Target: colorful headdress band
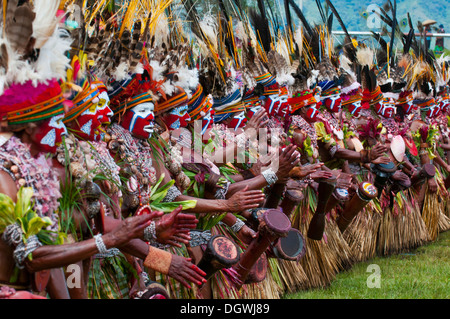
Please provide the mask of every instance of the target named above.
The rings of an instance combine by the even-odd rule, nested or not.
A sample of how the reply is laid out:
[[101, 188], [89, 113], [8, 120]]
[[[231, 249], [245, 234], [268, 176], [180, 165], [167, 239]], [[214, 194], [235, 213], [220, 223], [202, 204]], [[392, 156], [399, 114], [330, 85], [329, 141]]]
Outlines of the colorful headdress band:
[[326, 97], [340, 94], [340, 89], [337, 87], [335, 87], [324, 91], [322, 91], [321, 95], [322, 97]]
[[422, 110], [420, 111], [428, 111], [428, 110], [436, 105], [436, 102], [434, 98], [430, 98], [432, 99], [422, 100], [415, 100], [412, 102]]
[[147, 103], [153, 103], [153, 100], [150, 94], [146, 92], [143, 93], [135, 96], [119, 104], [119, 105], [114, 111], [115, 115], [116, 114], [122, 113], [140, 104]]
[[11, 86], [0, 97], [0, 121], [5, 122], [9, 125], [19, 125], [44, 120], [64, 113], [64, 102], [67, 101], [63, 98], [61, 87], [58, 81], [53, 80], [46, 84], [40, 84], [36, 87], [29, 81], [23, 84], [15, 84]]
[[103, 92], [107, 91], [107, 87], [106, 86], [102, 81], [97, 79], [97, 80], [92, 81], [91, 84], [95, 86], [99, 91], [100, 93]]
[[269, 72], [262, 75], [255, 77], [255, 79], [257, 83], [262, 85], [265, 87], [277, 84], [275, 76], [271, 75]]
[[439, 96], [441, 100], [446, 100], [450, 99], [450, 94], [448, 92], [444, 91], [441, 92], [437, 95]]
[[328, 81], [322, 81], [318, 83], [318, 85], [322, 90], [322, 92], [326, 91], [334, 87], [336, 82], [332, 81], [326, 80]]
[[83, 85], [82, 91], [76, 95], [72, 101], [73, 105], [69, 110], [65, 116], [63, 120], [64, 123], [67, 123], [73, 120], [90, 107], [92, 106], [94, 99], [98, 97], [100, 93], [98, 89], [90, 85], [89, 81], [85, 81]]
[[314, 92], [309, 90], [305, 90], [305, 91], [294, 94], [293, 97], [289, 98], [287, 102], [291, 107], [291, 112], [293, 113], [299, 109], [306, 106], [317, 103], [317, 101], [314, 95]]
[[247, 97], [247, 98], [242, 100], [242, 104], [247, 108], [252, 107], [259, 103], [260, 105], [261, 103], [260, 99], [256, 96], [250, 96], [252, 97]]
[[360, 89], [358, 89], [346, 94], [341, 94], [342, 101], [342, 105], [347, 105], [352, 104], [358, 102], [362, 100], [362, 93]]
[[240, 89], [237, 89], [232, 93], [225, 97], [218, 99], [213, 98], [214, 102], [214, 108], [217, 112], [230, 107], [236, 104], [239, 104], [242, 98], [242, 93]]
[[202, 103], [206, 100], [206, 96], [203, 91], [203, 88], [200, 84], [188, 102], [188, 113], [190, 113], [194, 111], [196, 109], [200, 107], [201, 107]]
[[202, 117], [201, 114], [202, 112], [207, 113], [212, 107], [212, 103], [211, 99], [206, 96], [203, 91], [203, 87], [199, 84], [196, 91], [191, 98], [188, 103], [188, 112], [192, 121], [194, 121]]
[[411, 91], [406, 91], [408, 92], [404, 92], [400, 93], [399, 97], [396, 104], [399, 105], [405, 104], [413, 101], [413, 92]]
[[395, 101], [395, 99], [391, 97], [384, 97], [382, 101], [384, 102], [382, 103], [389, 104], [396, 104]]
[[159, 102], [155, 104], [155, 113], [162, 113], [170, 110], [176, 107], [187, 104], [189, 100], [186, 92], [180, 88], [179, 89], [179, 93], [169, 97], [168, 99], [161, 102]]

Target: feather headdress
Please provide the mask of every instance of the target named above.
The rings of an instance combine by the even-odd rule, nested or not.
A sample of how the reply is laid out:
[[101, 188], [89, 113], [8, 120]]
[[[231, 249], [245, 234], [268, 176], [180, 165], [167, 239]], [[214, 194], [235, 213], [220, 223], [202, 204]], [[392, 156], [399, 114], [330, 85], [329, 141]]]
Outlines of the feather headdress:
[[56, 14], [59, 4], [58, 0], [44, 1], [34, 1], [34, 6], [27, 2], [21, 3], [16, 0], [10, 0], [0, 10], [1, 23], [0, 32], [0, 120], [12, 125], [38, 121], [63, 113], [65, 100], [62, 95], [61, 87], [58, 81], [65, 79], [66, 71], [70, 64], [70, 59], [65, 55], [70, 49], [71, 41], [67, 32], [58, 28], [58, 21]]

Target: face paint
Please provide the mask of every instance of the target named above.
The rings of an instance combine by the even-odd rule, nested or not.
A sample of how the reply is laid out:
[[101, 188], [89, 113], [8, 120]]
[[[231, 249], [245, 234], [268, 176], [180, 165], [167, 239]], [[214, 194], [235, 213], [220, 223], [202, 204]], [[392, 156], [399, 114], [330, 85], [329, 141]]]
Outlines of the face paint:
[[109, 106], [110, 102], [109, 96], [108, 96], [107, 92], [101, 92], [99, 96], [98, 95], [99, 101], [97, 107], [98, 120], [103, 124], [107, 124], [111, 123], [111, 120], [114, 114], [112, 110], [111, 110]]
[[86, 109], [73, 123], [73, 129], [75, 130], [75, 134], [79, 135], [83, 139], [92, 141], [96, 140], [96, 135], [98, 135], [98, 130], [101, 125], [97, 111], [96, 104], [93, 104], [90, 108]]
[[441, 111], [440, 105], [434, 104], [430, 106], [429, 107], [426, 112], [426, 116], [430, 118], [433, 118], [439, 115]]
[[319, 108], [318, 110], [317, 105], [311, 105], [313, 106], [309, 106], [305, 107], [307, 108], [305, 116], [307, 120], [312, 121], [314, 122], [316, 119], [319, 113]]
[[154, 104], [149, 102], [137, 105], [129, 110], [127, 110], [121, 123], [122, 127], [128, 130], [134, 135], [139, 138], [146, 139], [152, 135], [154, 126]]
[[348, 110], [352, 115], [352, 116], [356, 118], [360, 116], [360, 113], [362, 108], [361, 101], [357, 101], [348, 105]]
[[205, 134], [207, 130], [211, 128], [214, 123], [213, 117], [215, 113], [215, 111], [211, 108], [210, 108], [207, 113], [202, 119], [202, 130], [201, 134]]
[[339, 112], [341, 104], [341, 99], [339, 94], [335, 94], [322, 99], [322, 101], [325, 105], [329, 111], [334, 112]]
[[405, 114], [410, 114], [413, 109], [413, 103], [414, 102], [410, 101], [404, 104], [400, 105], [400, 107], [402, 107]]
[[289, 114], [289, 105], [287, 102], [287, 98], [288, 97], [275, 94], [267, 97], [264, 106], [269, 116], [272, 116], [277, 115], [283, 117]]
[[443, 114], [447, 114], [449, 112], [450, 108], [449, 109], [450, 104], [450, 100], [448, 99], [442, 99], [439, 104], [440, 109]]
[[52, 153], [56, 153], [57, 146], [62, 142], [62, 136], [67, 135], [67, 130], [62, 120], [64, 117], [63, 113], [62, 115], [55, 116], [47, 120], [43, 123], [39, 125], [39, 127], [34, 135], [34, 140], [39, 143], [43, 151]]
[[393, 118], [396, 113], [396, 108], [395, 104], [388, 102], [389, 103], [381, 102], [379, 104], [378, 102], [375, 106], [376, 113], [386, 118]]
[[169, 130], [175, 130], [181, 128], [186, 127], [191, 119], [187, 111], [188, 110], [188, 106], [187, 104], [182, 106], [175, 108], [168, 113], [164, 118], [165, 124], [168, 126]]
[[243, 127], [247, 121], [247, 119], [244, 111], [237, 113], [234, 114], [232, 119], [228, 125], [228, 127], [234, 129], [235, 132], [238, 128], [239, 128]]

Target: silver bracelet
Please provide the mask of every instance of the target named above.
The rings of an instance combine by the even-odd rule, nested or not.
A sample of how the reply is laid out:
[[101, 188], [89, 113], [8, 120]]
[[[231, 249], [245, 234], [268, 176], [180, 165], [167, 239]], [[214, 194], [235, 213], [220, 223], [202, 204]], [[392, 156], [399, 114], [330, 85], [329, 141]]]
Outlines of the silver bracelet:
[[237, 218], [235, 223], [231, 228], [235, 233], [239, 232], [245, 224], [243, 221], [238, 218]]
[[15, 261], [16, 265], [19, 269], [24, 269], [25, 267], [24, 262], [26, 258], [28, 255], [33, 253], [33, 251], [42, 246], [41, 242], [39, 241], [37, 236], [33, 235], [28, 238], [26, 244], [22, 241], [19, 244], [15, 249], [13, 253], [13, 257]]
[[2, 237], [2, 239], [12, 247], [15, 247], [19, 245], [23, 240], [22, 241], [23, 236], [23, 232], [21, 227], [18, 223], [14, 223], [7, 226], [4, 231]]
[[172, 202], [179, 196], [183, 194], [178, 190], [178, 189], [176, 186], [173, 186], [169, 188], [167, 193], [162, 202]]
[[228, 183], [222, 188], [218, 188], [215, 194], [215, 198], [218, 199], [226, 199], [226, 194], [228, 191], [229, 187], [231, 183], [230, 182], [226, 182]]
[[261, 173], [264, 177], [269, 186], [275, 184], [277, 182], [278, 178], [274, 171], [270, 168]]
[[155, 221], [152, 221], [149, 226], [144, 229], [144, 240], [148, 242], [153, 242], [155, 239], [156, 241], [156, 225]]
[[102, 234], [94, 235], [95, 243], [100, 254], [107, 254], [108, 252], [108, 250], [102, 238]]

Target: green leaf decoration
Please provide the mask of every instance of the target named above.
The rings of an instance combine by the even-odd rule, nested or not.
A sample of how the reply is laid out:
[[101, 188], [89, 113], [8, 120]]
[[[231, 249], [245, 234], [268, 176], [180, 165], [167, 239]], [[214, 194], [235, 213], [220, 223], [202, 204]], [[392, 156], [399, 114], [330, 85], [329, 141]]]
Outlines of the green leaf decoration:
[[159, 211], [167, 213], [171, 212], [177, 208], [181, 205], [182, 206], [182, 210], [192, 209], [196, 207], [197, 201], [195, 200], [186, 200], [188, 201], [170, 202], [166, 202], [150, 203], [150, 206], [152, 210]]

